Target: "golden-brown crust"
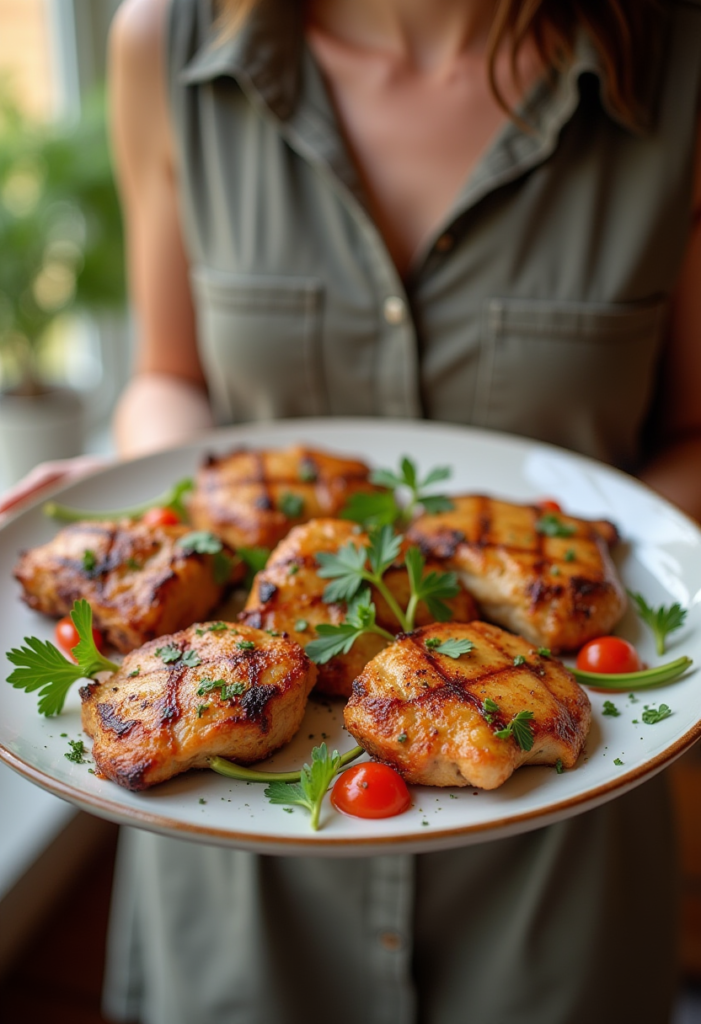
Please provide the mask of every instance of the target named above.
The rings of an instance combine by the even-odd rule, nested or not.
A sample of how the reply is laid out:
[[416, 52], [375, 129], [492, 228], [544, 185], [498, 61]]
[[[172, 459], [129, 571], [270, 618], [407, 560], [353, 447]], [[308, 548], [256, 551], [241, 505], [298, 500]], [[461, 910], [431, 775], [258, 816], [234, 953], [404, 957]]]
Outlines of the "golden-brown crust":
[[300, 726], [317, 670], [297, 644], [287, 639], [234, 623], [203, 623], [151, 642], [126, 656], [121, 669], [101, 683], [92, 682], [81, 690], [83, 728], [93, 739], [93, 756], [99, 773], [132, 791], [146, 788], [194, 767], [206, 767], [211, 756], [222, 756], [244, 763], [259, 761], [290, 740]]
[[[316, 556], [321, 552], [335, 553], [348, 542], [359, 548], [369, 544], [368, 536], [351, 522], [335, 519], [316, 519], [293, 529], [271, 554], [265, 569], [256, 575], [241, 620], [256, 627], [284, 631], [303, 646], [316, 637], [315, 627], [322, 623], [336, 625], [344, 622], [348, 607], [344, 602], [328, 604], [323, 601], [323, 593], [329, 581], [319, 576]], [[359, 637], [347, 654], [337, 656], [318, 667], [317, 690], [329, 695], [349, 697], [354, 679], [364, 667], [386, 644], [382, 637], [370, 634]], [[383, 579], [402, 608], [406, 607], [410, 594], [408, 575], [403, 563], [389, 568]], [[378, 625], [395, 634], [400, 631], [400, 624], [384, 598], [375, 588], [371, 588], [371, 596], [376, 605]], [[476, 616], [477, 610], [473, 600], [462, 588], [460, 594], [448, 602], [457, 621], [468, 621]], [[419, 624], [432, 620], [423, 602], [416, 611]], [[427, 571], [441, 568], [434, 563], [427, 566]]]
[[94, 626], [102, 631], [109, 644], [120, 651], [127, 652], [158, 636], [173, 632], [207, 616], [221, 599], [227, 585], [242, 576], [243, 566], [227, 546], [223, 552], [231, 559], [232, 570], [227, 581], [221, 581], [213, 555], [194, 552], [180, 546], [179, 541], [193, 530], [185, 525], [152, 526], [139, 521], [124, 520], [119, 522], [81, 522], [65, 527], [48, 543], [23, 553], [13, 572], [23, 588], [23, 598], [29, 606], [45, 614], [58, 617], [68, 614], [77, 598], [84, 598], [92, 606]]
[[[574, 767], [590, 727], [591, 711], [588, 697], [561, 662], [541, 655], [525, 640], [484, 622], [434, 624], [399, 638], [368, 664], [355, 683], [343, 716], [348, 730], [373, 757], [394, 766], [409, 783], [437, 786], [477, 786], [490, 790], [500, 785], [522, 764], [553, 764], [559, 759], [566, 768]], [[520, 711], [532, 711], [533, 747], [524, 751], [513, 737], [496, 737]], [[449, 639], [470, 640], [475, 648], [456, 659], [442, 654], [425, 641], [445, 641]], [[496, 712], [484, 707], [488, 697], [499, 708]]]
[[407, 533], [409, 539], [459, 573], [466, 588], [474, 595], [485, 617], [522, 635], [533, 643], [559, 651], [574, 650], [593, 637], [608, 633], [620, 619], [626, 607], [626, 597], [607, 548], [618, 539], [615, 527], [606, 521], [589, 521], [557, 513], [564, 536], [550, 536], [542, 532], [543, 511], [536, 506], [521, 505], [477, 495], [453, 497], [453, 511], [418, 518]]
[[195, 489], [190, 499], [189, 514], [195, 528], [212, 530], [233, 546], [258, 546], [273, 548], [295, 525], [313, 518], [338, 515], [352, 493], [375, 490], [369, 479], [369, 468], [363, 461], [331, 455], [316, 449], [295, 446], [284, 450], [258, 450], [238, 449], [222, 456], [210, 456], [197, 472]]

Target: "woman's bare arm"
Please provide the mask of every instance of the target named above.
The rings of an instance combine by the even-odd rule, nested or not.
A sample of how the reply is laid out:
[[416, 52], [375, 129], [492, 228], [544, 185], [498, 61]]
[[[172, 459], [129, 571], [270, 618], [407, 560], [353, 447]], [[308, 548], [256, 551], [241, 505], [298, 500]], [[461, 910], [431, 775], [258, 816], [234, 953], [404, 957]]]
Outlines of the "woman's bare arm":
[[197, 350], [195, 320], [189, 282], [188, 265], [181, 232], [175, 185], [175, 171], [166, 89], [164, 38], [168, 0], [124, 0], [115, 18], [110, 39], [110, 95], [114, 157], [125, 225], [130, 289], [137, 320], [138, 339], [135, 373], [119, 402], [115, 418], [115, 441], [121, 455], [134, 455], [184, 441], [213, 424]]
[[656, 427], [660, 443], [655, 455], [641, 474], [642, 480], [701, 522], [701, 133], [700, 129], [697, 156], [694, 222], [681, 273], [673, 301], [669, 343], [663, 366], [662, 391]]

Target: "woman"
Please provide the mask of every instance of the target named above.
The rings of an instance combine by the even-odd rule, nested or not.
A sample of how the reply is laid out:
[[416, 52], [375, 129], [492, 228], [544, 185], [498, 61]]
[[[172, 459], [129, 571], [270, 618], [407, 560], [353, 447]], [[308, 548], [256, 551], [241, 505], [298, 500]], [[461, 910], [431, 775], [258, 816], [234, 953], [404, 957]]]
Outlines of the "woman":
[[[135, 375], [120, 403], [116, 424], [119, 449], [127, 455], [185, 440], [213, 423], [308, 414], [426, 417], [519, 432], [594, 455], [632, 471], [694, 515], [701, 516], [701, 348], [696, 341], [701, 324], [701, 170], [695, 160], [701, 76], [701, 10], [698, 4], [488, 2], [484, 0], [321, 0], [223, 4], [218, 21], [209, 0], [124, 0], [113, 32], [112, 79], [115, 149], [128, 233], [129, 263], [140, 338]], [[659, 780], [597, 811], [528, 835], [444, 854], [335, 861], [263, 858], [136, 833], [128, 837], [118, 894], [108, 1005], [113, 1014], [156, 1022], [353, 1020], [430, 1023], [664, 1022], [674, 981], [671, 831]]]

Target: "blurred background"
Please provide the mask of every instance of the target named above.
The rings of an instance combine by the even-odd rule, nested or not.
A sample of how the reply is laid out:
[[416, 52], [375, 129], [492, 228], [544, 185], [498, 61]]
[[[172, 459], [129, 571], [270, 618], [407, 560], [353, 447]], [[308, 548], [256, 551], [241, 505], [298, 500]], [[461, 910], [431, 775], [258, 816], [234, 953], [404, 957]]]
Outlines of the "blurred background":
[[[0, 0], [0, 493], [40, 461], [87, 452], [111, 453], [109, 424], [114, 402], [128, 375], [131, 357], [130, 328], [124, 286], [122, 230], [110, 164], [104, 89], [107, 35], [119, 0]], [[75, 809], [36, 787], [0, 763], [0, 1005], [4, 1019], [100, 1024], [99, 1005], [117, 827]], [[682, 916], [679, 929], [680, 998], [672, 1024], [701, 1024], [701, 753], [698, 745], [668, 771], [674, 797], [682, 866]], [[650, 879], [650, 884], [675, 887], [675, 879]], [[641, 928], [644, 924], [644, 902], [641, 898]]]
[[109, 418], [116, 397], [127, 376], [129, 359], [120, 212], [112, 175], [106, 122], [104, 86], [107, 32], [119, 0], [0, 0], [0, 489], [9, 486], [40, 461], [94, 451], [109, 451]]

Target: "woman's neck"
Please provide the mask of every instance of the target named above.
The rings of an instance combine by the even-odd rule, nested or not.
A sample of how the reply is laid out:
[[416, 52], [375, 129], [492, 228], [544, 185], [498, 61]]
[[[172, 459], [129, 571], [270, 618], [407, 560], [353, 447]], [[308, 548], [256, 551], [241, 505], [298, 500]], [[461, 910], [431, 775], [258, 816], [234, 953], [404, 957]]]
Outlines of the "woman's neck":
[[382, 51], [398, 63], [411, 66], [425, 73], [440, 74], [441, 70], [450, 67], [459, 56], [471, 50], [484, 48], [489, 30], [494, 6], [492, 0], [413, 0], [307, 0], [307, 17], [310, 27], [318, 29], [328, 36], [334, 36], [346, 46]]

